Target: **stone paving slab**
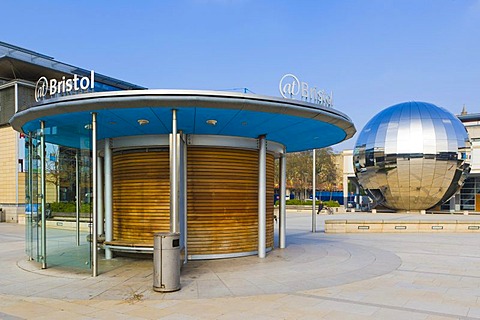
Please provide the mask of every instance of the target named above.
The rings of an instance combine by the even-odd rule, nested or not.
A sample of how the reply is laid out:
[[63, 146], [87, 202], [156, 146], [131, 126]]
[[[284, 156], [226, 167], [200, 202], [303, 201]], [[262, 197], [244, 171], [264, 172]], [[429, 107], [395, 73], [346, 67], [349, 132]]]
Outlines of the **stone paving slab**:
[[[480, 319], [480, 237], [472, 234], [323, 234], [323, 221], [333, 216], [317, 215], [318, 233], [311, 233], [311, 215], [307, 213], [288, 212], [287, 217], [287, 249], [274, 249], [264, 260], [253, 257], [207, 261], [191, 261], [183, 268], [181, 279], [182, 289], [174, 293], [157, 293], [152, 290], [152, 261], [148, 259], [136, 260], [120, 257], [108, 262], [109, 266], [96, 278], [92, 278], [86, 273], [73, 273], [61, 268], [41, 270], [38, 264], [27, 260], [24, 254], [23, 226], [0, 223], [0, 319], [230, 319], [249, 318], [256, 319]], [[358, 213], [337, 215], [350, 219], [377, 219], [379, 214]], [[383, 215], [382, 219], [410, 219], [404, 215]], [[414, 219], [432, 219], [427, 215], [414, 215]], [[455, 219], [471, 219], [476, 217], [453, 215]]]

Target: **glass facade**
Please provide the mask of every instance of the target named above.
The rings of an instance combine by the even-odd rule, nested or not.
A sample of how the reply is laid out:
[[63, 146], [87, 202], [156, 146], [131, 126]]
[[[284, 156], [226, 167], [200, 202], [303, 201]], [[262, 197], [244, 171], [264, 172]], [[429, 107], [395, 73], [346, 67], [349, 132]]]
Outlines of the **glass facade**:
[[476, 210], [476, 198], [479, 193], [480, 195], [480, 177], [469, 177], [465, 182], [460, 192], [460, 206], [461, 210], [467, 210], [472, 211]]
[[87, 270], [91, 268], [91, 246], [92, 206], [91, 202], [92, 194], [92, 162], [90, 146], [91, 137], [88, 131], [83, 135], [77, 137], [80, 141], [75, 144], [85, 147], [81, 148], [74, 148], [53, 143], [61, 128], [51, 127], [46, 123], [42, 140], [42, 128], [26, 135], [25, 149], [27, 178], [26, 183], [26, 252], [30, 259], [40, 262], [45, 266], [61, 266], [79, 270]]
[[39, 185], [40, 159], [40, 141], [38, 138], [36, 133], [28, 135], [25, 142], [26, 153], [25, 151], [27, 177], [26, 182], [26, 201], [25, 212], [26, 216], [25, 220], [26, 227], [25, 231], [26, 247], [26, 253], [32, 260], [39, 261], [41, 260], [40, 244], [41, 226], [40, 222], [41, 213], [39, 210]]

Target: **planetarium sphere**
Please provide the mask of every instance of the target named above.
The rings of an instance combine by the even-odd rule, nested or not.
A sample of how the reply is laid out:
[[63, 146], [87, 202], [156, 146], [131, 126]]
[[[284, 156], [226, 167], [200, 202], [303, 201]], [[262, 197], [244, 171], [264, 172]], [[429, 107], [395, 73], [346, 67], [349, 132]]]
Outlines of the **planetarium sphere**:
[[377, 204], [381, 204], [391, 209], [413, 211], [426, 210], [446, 201], [451, 198], [463, 183], [469, 171], [469, 165], [465, 163], [468, 138], [467, 132], [463, 124], [452, 114], [448, 111], [429, 103], [421, 102], [406, 102], [395, 105], [383, 110], [371, 119], [362, 130], [355, 145], [353, 161], [356, 175], [360, 184], [364, 187]]

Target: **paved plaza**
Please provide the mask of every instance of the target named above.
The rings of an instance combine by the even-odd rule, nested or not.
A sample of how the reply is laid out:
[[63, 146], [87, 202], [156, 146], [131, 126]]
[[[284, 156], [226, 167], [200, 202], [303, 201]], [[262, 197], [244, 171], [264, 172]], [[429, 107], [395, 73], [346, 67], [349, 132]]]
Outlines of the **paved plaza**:
[[58, 267], [41, 270], [38, 263], [28, 261], [24, 253], [24, 226], [0, 222], [0, 319], [243, 319], [480, 319], [480, 235], [473, 233], [421, 233], [399, 234], [382, 233], [354, 234], [324, 234], [324, 219], [435, 219], [480, 220], [480, 216], [447, 215], [383, 214], [356, 213], [350, 214], [318, 215], [318, 233], [311, 233], [311, 213], [291, 211], [287, 215], [287, 249], [276, 249], [268, 254], [266, 259], [251, 257], [206, 261], [190, 261], [182, 270], [181, 278], [182, 290], [172, 293], [158, 293], [153, 291], [152, 258], [134, 259], [120, 256], [111, 261], [102, 260], [99, 268], [104, 271], [95, 279], [88, 274]]

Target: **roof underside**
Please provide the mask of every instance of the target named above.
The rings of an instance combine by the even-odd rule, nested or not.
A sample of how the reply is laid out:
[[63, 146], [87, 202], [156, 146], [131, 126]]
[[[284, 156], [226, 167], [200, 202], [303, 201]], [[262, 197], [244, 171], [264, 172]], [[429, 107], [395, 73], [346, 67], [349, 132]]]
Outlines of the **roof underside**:
[[[50, 103], [34, 107], [18, 114], [11, 119], [12, 126], [17, 130], [32, 132], [39, 129], [40, 120], [45, 121], [47, 129], [47, 142], [79, 148], [80, 142], [79, 136], [88, 136], [89, 132], [86, 127], [91, 121], [91, 112], [97, 112], [98, 139], [140, 135], [156, 135], [172, 133], [172, 110], [177, 109], [177, 129], [187, 134], [237, 136], [241, 137], [256, 138], [260, 135], [267, 135], [267, 140], [278, 142], [286, 146], [288, 152], [329, 146], [340, 142], [353, 136], [355, 129], [350, 119], [342, 113], [330, 108], [324, 108], [308, 103], [290, 100], [235, 93], [195, 91], [155, 90], [146, 91], [127, 91], [81, 95], [56, 99]], [[148, 124], [140, 125], [138, 120], [148, 120]], [[215, 125], [208, 124], [206, 120], [217, 120]]]

